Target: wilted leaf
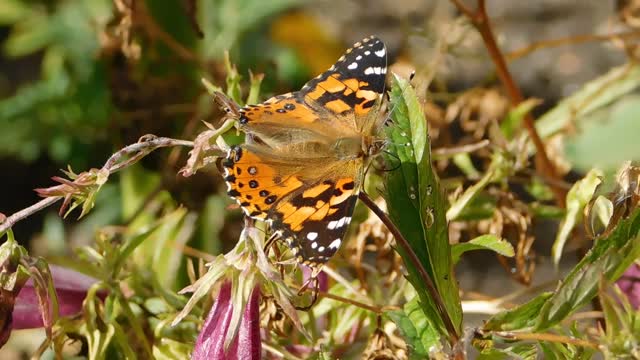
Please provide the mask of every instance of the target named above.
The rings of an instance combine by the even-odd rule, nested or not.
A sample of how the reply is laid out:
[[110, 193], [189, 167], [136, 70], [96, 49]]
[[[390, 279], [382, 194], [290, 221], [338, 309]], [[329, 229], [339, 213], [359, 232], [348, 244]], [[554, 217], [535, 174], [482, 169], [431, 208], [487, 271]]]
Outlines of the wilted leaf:
[[592, 198], [601, 181], [603, 175], [601, 171], [597, 169], [593, 169], [582, 179], [576, 182], [569, 191], [566, 197], [566, 206], [567, 210], [564, 218], [560, 225], [555, 241], [552, 248], [552, 258], [555, 265], [557, 266], [562, 255], [562, 251], [570, 233], [573, 229], [575, 225], [582, 217], [582, 211]]

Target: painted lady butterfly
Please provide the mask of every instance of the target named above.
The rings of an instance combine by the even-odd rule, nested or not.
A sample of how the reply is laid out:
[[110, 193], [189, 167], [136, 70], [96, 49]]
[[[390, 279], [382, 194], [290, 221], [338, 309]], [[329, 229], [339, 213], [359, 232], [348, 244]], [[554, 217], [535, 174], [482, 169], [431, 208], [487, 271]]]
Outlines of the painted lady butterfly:
[[311, 266], [317, 272], [339, 248], [350, 222], [356, 200], [364, 179], [364, 173], [373, 155], [381, 151], [383, 140], [377, 137], [384, 119], [380, 112], [387, 68], [386, 47], [377, 37], [369, 37], [355, 44], [327, 71], [310, 81], [299, 91], [274, 97], [259, 105], [249, 105], [240, 110], [239, 126], [246, 134], [245, 145], [232, 147], [223, 163], [225, 168], [224, 177], [228, 187], [228, 194], [236, 200], [248, 216], [268, 222], [274, 234], [287, 242], [297, 260]]

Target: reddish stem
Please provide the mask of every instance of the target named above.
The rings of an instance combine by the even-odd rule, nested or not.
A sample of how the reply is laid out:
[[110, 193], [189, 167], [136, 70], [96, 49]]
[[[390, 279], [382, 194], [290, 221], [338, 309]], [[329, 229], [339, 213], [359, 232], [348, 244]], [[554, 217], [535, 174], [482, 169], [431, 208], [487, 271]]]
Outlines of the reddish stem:
[[[497, 74], [501, 82], [504, 86], [513, 105], [516, 106], [524, 101], [524, 97], [512, 77], [509, 70], [504, 57], [497, 44], [493, 32], [486, 10], [485, 0], [477, 0], [477, 9], [473, 11], [459, 0], [451, 0], [458, 10], [467, 16], [480, 34], [483, 40], [491, 58], [495, 65]], [[537, 151], [536, 156], [542, 171], [546, 177], [554, 180], [558, 180], [558, 175], [555, 167], [547, 155], [544, 144], [535, 127], [534, 119], [530, 114], [526, 114], [524, 118], [524, 125]], [[559, 205], [565, 207], [566, 190], [555, 186], [551, 183], [551, 187]]]

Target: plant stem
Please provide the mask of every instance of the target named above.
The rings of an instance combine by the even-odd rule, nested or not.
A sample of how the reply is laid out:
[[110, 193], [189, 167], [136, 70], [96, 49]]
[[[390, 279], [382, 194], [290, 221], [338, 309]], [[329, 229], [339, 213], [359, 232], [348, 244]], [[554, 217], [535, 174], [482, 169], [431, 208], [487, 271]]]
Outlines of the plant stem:
[[[509, 97], [513, 105], [516, 106], [524, 101], [524, 97], [512, 77], [506, 63], [505, 59], [496, 42], [490, 22], [486, 11], [485, 0], [477, 0], [477, 8], [475, 11], [466, 6], [459, 0], [451, 0], [454, 5], [463, 13], [468, 17], [481, 36], [483, 40], [491, 58], [495, 65], [497, 74], [506, 90]], [[536, 155], [543, 172], [546, 176], [552, 179], [559, 179], [554, 165], [547, 156], [544, 144], [536, 129], [533, 117], [528, 112], [524, 118], [524, 125], [537, 151]], [[564, 189], [551, 186], [558, 204], [563, 207], [565, 206], [566, 192]]]
[[7, 230], [11, 228], [18, 222], [50, 206], [63, 198], [64, 197], [59, 196], [57, 197], [50, 197], [43, 199], [36, 203], [28, 207], [13, 214], [5, 219], [0, 225], [0, 236], [4, 234]]
[[523, 333], [517, 332], [500, 331], [496, 332], [491, 332], [490, 334], [507, 339], [516, 340], [528, 340], [545, 341], [562, 343], [569, 344], [586, 347], [594, 349], [598, 349], [597, 344], [584, 340], [566, 336], [549, 333]]
[[359, 198], [383, 223], [395, 238], [397, 244], [405, 250], [414, 266], [418, 271], [421, 278], [435, 304], [437, 310], [449, 334], [449, 341], [452, 347], [458, 342], [459, 336], [455, 327], [447, 311], [443, 301], [437, 289], [429, 275], [408, 242], [386, 213], [380, 209], [370, 197], [362, 190], [359, 194]]
[[[185, 146], [192, 147], [194, 142], [190, 141], [161, 137], [157, 137], [154, 135], [145, 135], [136, 143], [126, 146], [112, 155], [106, 162], [102, 168], [105, 169], [111, 174], [131, 165], [158, 148], [176, 146]], [[122, 161], [120, 160], [127, 155], [132, 155], [129, 159]]]
[[586, 34], [574, 35], [566, 37], [539, 41], [531, 43], [529, 45], [505, 54], [507, 61], [511, 61], [526, 56], [535, 51], [540, 49], [547, 48], [557, 47], [565, 45], [572, 45], [590, 42], [621, 40], [625, 40], [640, 37], [640, 30], [636, 29], [631, 31], [606, 34]]
[[[153, 135], [145, 135], [137, 143], [129, 145], [116, 152], [107, 160], [102, 169], [108, 171], [108, 176], [133, 164], [151, 152], [161, 147], [180, 146], [185, 146], [192, 147], [194, 142], [182, 140], [162, 137], [157, 137]], [[42, 200], [5, 218], [3, 222], [0, 216], [0, 237], [18, 222], [52, 205], [58, 201], [64, 198], [64, 196], [49, 196]], [[121, 160], [128, 155], [132, 156], [125, 160]]]

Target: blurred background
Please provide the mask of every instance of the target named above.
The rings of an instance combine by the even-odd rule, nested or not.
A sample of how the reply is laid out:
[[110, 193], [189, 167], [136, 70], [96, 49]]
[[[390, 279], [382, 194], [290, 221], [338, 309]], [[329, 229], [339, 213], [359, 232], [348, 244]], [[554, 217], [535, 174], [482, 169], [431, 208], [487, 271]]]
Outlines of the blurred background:
[[[0, 5], [0, 213], [9, 215], [39, 200], [33, 189], [53, 185], [51, 178], [69, 166], [77, 172], [100, 166], [115, 151], [147, 134], [192, 140], [204, 128], [201, 119], [217, 124], [219, 113], [199, 80], [204, 77], [217, 85], [225, 84], [225, 51], [245, 80], [252, 74], [264, 74], [261, 98], [298, 89], [305, 81], [328, 68], [352, 42], [375, 33], [388, 44], [390, 71], [406, 76], [415, 70], [418, 87], [427, 101], [426, 107], [435, 148], [488, 137], [481, 123], [505, 117], [510, 105], [479, 35], [448, 0], [358, 0], [333, 1], [271, 0], [175, 0], [161, 1], [105, 0], [3, 0]], [[541, 100], [533, 115], [540, 116], [589, 82], [631, 62], [637, 54], [633, 39], [640, 36], [640, 1], [630, 0], [545, 0], [531, 1], [487, 0], [487, 8], [499, 45], [509, 61], [509, 69], [526, 96]], [[137, 165], [112, 178], [99, 195], [95, 210], [78, 222], [73, 214], [62, 220], [53, 207], [15, 225], [16, 238], [34, 254], [63, 263], [76, 246], [93, 242], [96, 229], [107, 224], [128, 224], [145, 204], [161, 199], [189, 209], [192, 235], [184, 239], [192, 246], [215, 255], [233, 246], [239, 231], [240, 212], [224, 210], [231, 202], [224, 196], [222, 180], [214, 166], [186, 179], [176, 174], [187, 158], [184, 150], [157, 151]], [[561, 126], [563, 135], [550, 150], [555, 162], [563, 165], [565, 179], [572, 183], [594, 164], [612, 173], [624, 159], [640, 159], [640, 121], [640, 97], [628, 83], [624, 91], [594, 112]], [[462, 289], [500, 296], [522, 286], [495, 261], [495, 255], [481, 252], [462, 262], [458, 270]], [[542, 283], [557, 276], [547, 257], [554, 235], [554, 220], [533, 224], [536, 275], [529, 283]], [[439, 163], [443, 179], [450, 175], [451, 164]], [[0, 349], [0, 357], [21, 355], [19, 350]], [[576, 257], [565, 256], [565, 266], [571, 266]], [[604, 36], [623, 32], [621, 37]]]

